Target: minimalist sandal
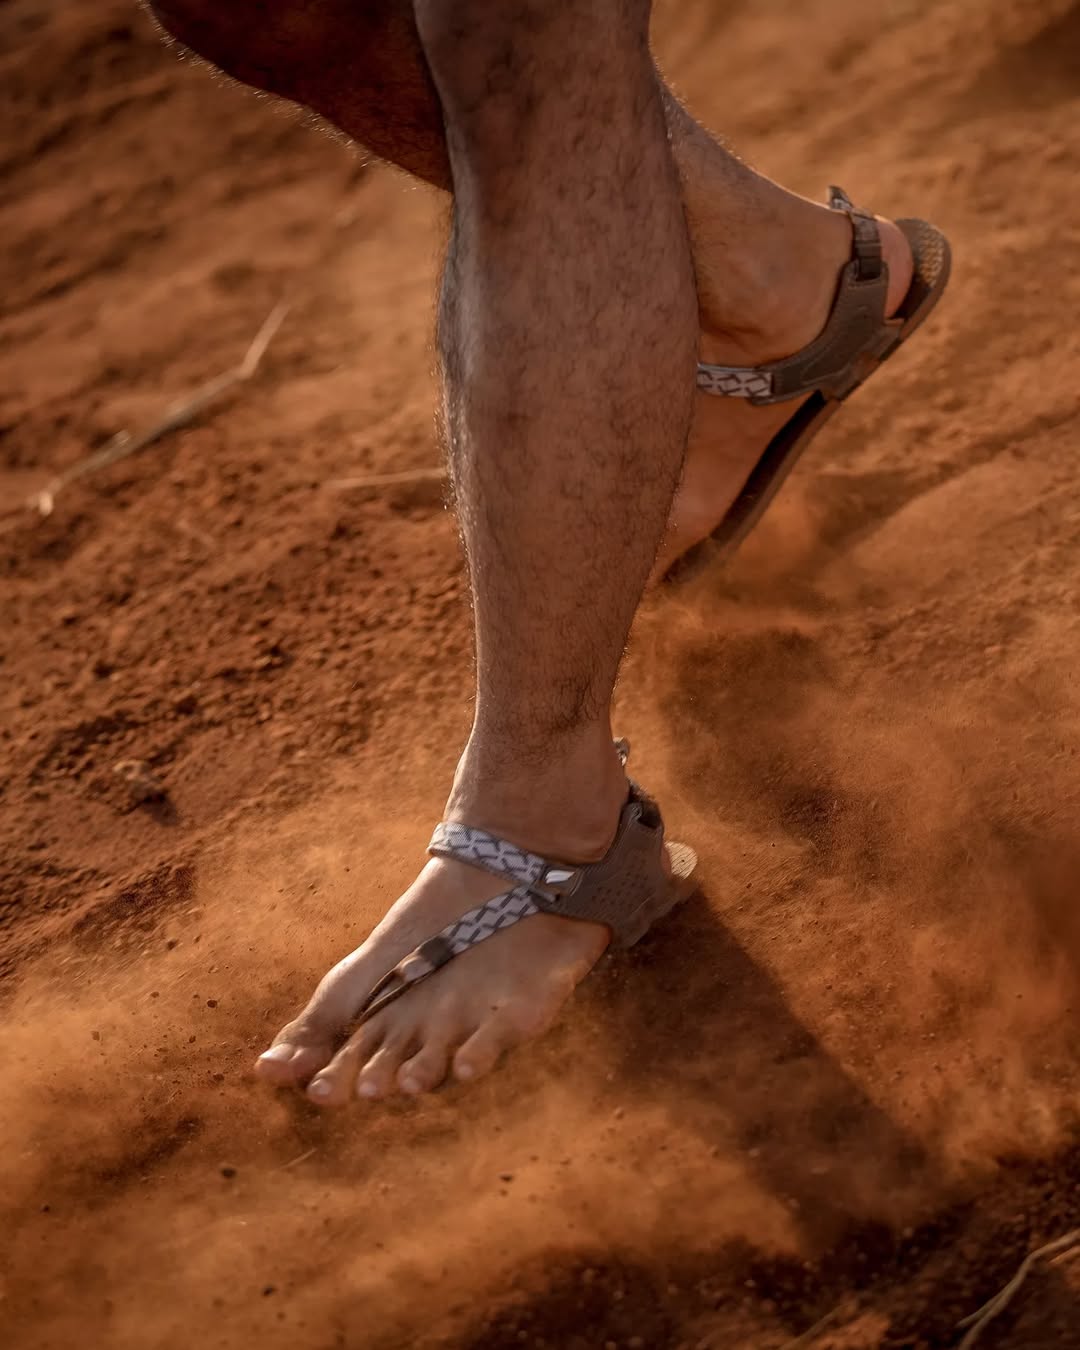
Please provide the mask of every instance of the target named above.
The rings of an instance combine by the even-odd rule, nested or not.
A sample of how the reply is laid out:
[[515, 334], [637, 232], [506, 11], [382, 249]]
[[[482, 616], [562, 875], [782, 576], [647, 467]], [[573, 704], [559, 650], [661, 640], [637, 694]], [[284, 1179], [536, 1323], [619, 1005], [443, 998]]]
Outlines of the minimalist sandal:
[[941, 299], [950, 274], [951, 252], [947, 239], [936, 227], [920, 219], [899, 219], [895, 222], [907, 238], [915, 264], [909, 291], [893, 317], [885, 318], [888, 275], [877, 224], [872, 214], [855, 207], [841, 189], [832, 186], [828, 198], [829, 208], [846, 212], [852, 222], [852, 258], [842, 269], [833, 306], [825, 328], [813, 342], [792, 356], [754, 368], [698, 364], [697, 388], [715, 396], [744, 398], [753, 404], [770, 404], [800, 398], [805, 400], [770, 442], [724, 518], [708, 538], [685, 552], [668, 570], [664, 580], [683, 580], [707, 563], [734, 552], [763, 514], [804, 450], [845, 399], [912, 335]]
[[[583, 865], [549, 861], [480, 829], [445, 821], [436, 828], [428, 850], [433, 856], [453, 859], [507, 878], [513, 885], [504, 892], [471, 910], [414, 949], [376, 984], [353, 1022], [359, 1026], [457, 956], [527, 917], [541, 912], [607, 925], [617, 946], [631, 947], [658, 921], [695, 890], [696, 853], [686, 845], [665, 842], [662, 817], [656, 803], [633, 782], [612, 845], [602, 861]], [[670, 873], [664, 866], [665, 850]]]

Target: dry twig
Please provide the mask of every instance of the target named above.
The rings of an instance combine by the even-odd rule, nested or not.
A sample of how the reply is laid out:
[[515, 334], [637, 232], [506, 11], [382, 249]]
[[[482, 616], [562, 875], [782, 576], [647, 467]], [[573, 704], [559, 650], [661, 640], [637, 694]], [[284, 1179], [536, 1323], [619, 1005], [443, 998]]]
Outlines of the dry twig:
[[286, 1170], [295, 1166], [305, 1161], [317, 1152], [317, 1148], [311, 1148], [306, 1152], [279, 1166], [276, 1170]]
[[970, 1328], [957, 1350], [970, 1350], [987, 1325], [1010, 1304], [1033, 1267], [1040, 1259], [1065, 1252], [1080, 1245], [1080, 1229], [1076, 1229], [1062, 1237], [1028, 1254], [1013, 1277], [998, 1293], [979, 1309], [958, 1324], [958, 1329]]
[[208, 406], [234, 385], [250, 380], [256, 373], [270, 343], [285, 317], [289, 306], [283, 302], [276, 305], [261, 326], [242, 360], [238, 365], [204, 384], [187, 396], [168, 405], [160, 418], [137, 433], [122, 432], [115, 436], [101, 449], [54, 478], [47, 486], [27, 499], [27, 504], [43, 516], [51, 514], [58, 494], [63, 488], [85, 475], [139, 451], [168, 433], [190, 423]]

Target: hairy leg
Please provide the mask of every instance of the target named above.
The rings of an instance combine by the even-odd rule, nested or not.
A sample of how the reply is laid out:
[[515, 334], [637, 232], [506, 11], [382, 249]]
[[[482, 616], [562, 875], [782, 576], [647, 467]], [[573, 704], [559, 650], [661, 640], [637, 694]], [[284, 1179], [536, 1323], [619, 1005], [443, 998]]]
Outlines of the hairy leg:
[[609, 704], [623, 647], [661, 536], [681, 467], [691, 415], [697, 340], [695, 290], [687, 231], [647, 39], [649, 0], [516, 0], [418, 0], [418, 13], [445, 112], [454, 185], [454, 220], [444, 279], [439, 328], [450, 454], [473, 585], [479, 674], [475, 727], [454, 802], [468, 813], [492, 776], [529, 795], [534, 771], [549, 772], [554, 747], [583, 742], [611, 760]]
[[[611, 742], [610, 703], [621, 654], [666, 522], [690, 427], [698, 330], [693, 271], [683, 209], [647, 40], [649, 0], [517, 0], [419, 0], [419, 27], [444, 110], [454, 185], [454, 217], [439, 316], [447, 439], [474, 595], [477, 685], [474, 726], [457, 771], [446, 817], [488, 829], [532, 850], [571, 862], [600, 858], [609, 846], [629, 788]], [[417, 941], [505, 886], [497, 879], [455, 861], [431, 863], [373, 936], [330, 976], [301, 1022], [286, 1029], [268, 1062], [271, 1077], [310, 1075], [309, 1096], [326, 1104], [436, 1086], [450, 1066], [464, 1079], [485, 1072], [501, 1052], [545, 1026], [608, 943], [603, 926], [538, 914], [460, 957], [370, 1021], [331, 1059], [332, 1040], [379, 976]]]

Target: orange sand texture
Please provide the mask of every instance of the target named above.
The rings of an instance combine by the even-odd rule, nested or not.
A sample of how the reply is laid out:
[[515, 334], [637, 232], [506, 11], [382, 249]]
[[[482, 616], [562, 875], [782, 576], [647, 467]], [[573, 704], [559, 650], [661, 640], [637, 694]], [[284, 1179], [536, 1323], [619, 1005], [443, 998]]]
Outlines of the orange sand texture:
[[[445, 203], [282, 110], [166, 53], [131, 0], [8, 0], [0, 9], [0, 257], [0, 701], [0, 961], [6, 994], [0, 1101], [0, 1344], [15, 1348], [377, 1350], [402, 1346], [779, 1349], [834, 1309], [813, 1350], [956, 1346], [956, 1322], [1002, 1285], [1028, 1250], [1078, 1225], [1079, 740], [1080, 308], [1080, 4], [1050, 0], [668, 0], [656, 22], [660, 59], [689, 105], [765, 171], [815, 196], [832, 180], [884, 213], [928, 215], [952, 236], [957, 272], [939, 317], [825, 434], [737, 563], [643, 612], [620, 693], [619, 727], [635, 741], [635, 769], [704, 858], [705, 891], [648, 943], [591, 979], [548, 1040], [475, 1089], [328, 1118], [250, 1082], [249, 1062], [327, 966], [361, 937], [417, 866], [469, 717], [469, 622], [454, 523], [435, 484], [360, 490], [337, 480], [437, 464], [430, 328]], [[46, 520], [19, 505], [54, 474], [237, 361], [267, 312], [284, 296], [292, 307], [254, 382], [187, 430], [65, 489]], [[1080, 1262], [1037, 1272], [982, 1345], [1080, 1348]], [[137, 804], [116, 763], [144, 762], [168, 796]]]

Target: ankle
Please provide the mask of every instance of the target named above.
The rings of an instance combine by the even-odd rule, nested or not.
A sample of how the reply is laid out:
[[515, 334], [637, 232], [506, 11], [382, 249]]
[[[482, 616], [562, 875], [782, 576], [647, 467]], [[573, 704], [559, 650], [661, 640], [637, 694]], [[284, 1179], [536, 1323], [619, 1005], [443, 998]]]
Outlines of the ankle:
[[609, 849], [628, 790], [628, 781], [611, 739], [609, 726], [586, 727], [551, 739], [546, 746], [504, 745], [489, 736], [480, 737], [475, 730], [460, 759], [445, 814], [447, 819], [486, 829], [536, 853], [570, 862], [596, 861]]
[[758, 362], [790, 354], [793, 337], [799, 346], [817, 334], [805, 331], [812, 316], [831, 303], [840, 267], [850, 251], [850, 227], [846, 217], [783, 188], [746, 165], [688, 116], [672, 98], [667, 105], [697, 274], [704, 358], [725, 362], [742, 353]]
[[851, 251], [851, 231], [847, 217], [761, 181], [766, 187], [758, 192], [760, 207], [758, 219], [727, 246], [722, 244], [727, 226], [714, 215], [705, 215], [691, 226], [698, 266], [704, 360], [709, 360], [708, 343], [716, 339], [728, 353], [734, 346], [756, 362], [782, 358], [817, 336], [821, 317], [828, 312], [834, 297], [840, 269]]

